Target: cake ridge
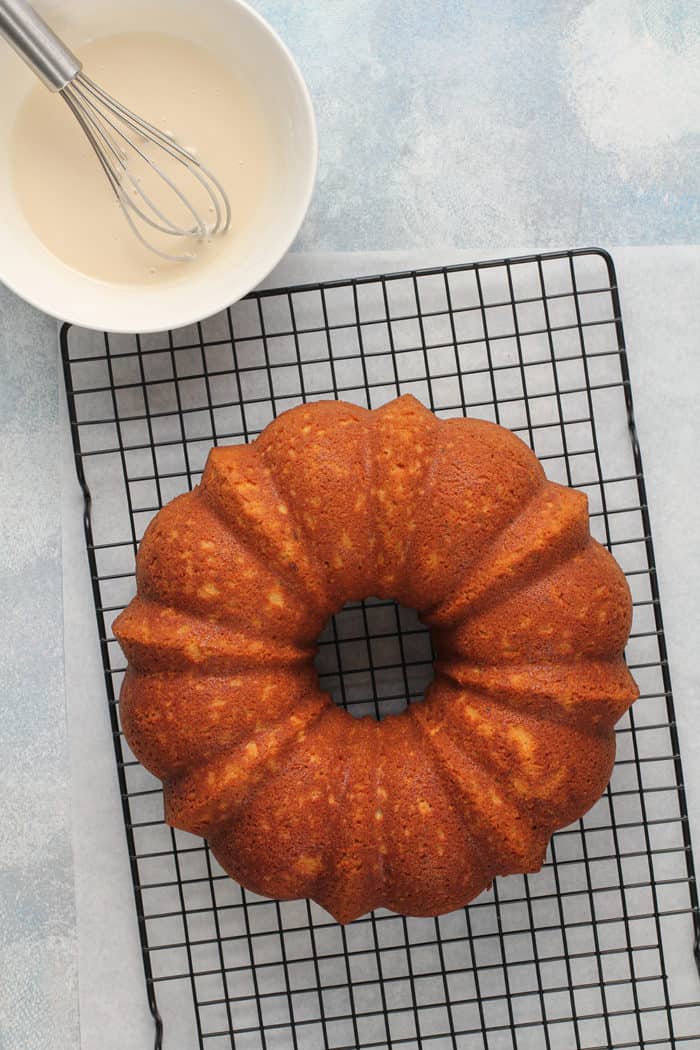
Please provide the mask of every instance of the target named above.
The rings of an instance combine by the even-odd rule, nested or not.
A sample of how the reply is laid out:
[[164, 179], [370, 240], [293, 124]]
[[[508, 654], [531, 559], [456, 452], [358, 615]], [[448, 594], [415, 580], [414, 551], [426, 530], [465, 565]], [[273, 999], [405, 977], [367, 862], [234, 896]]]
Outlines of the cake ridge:
[[[384, 854], [381, 823], [369, 820], [367, 826], [371, 831], [371, 835], [364, 845], [368, 846], [375, 845], [376, 851], [371, 872], [355, 863], [350, 865], [355, 876], [355, 885], [348, 871], [348, 862], [352, 861], [353, 845], [357, 845], [352, 833], [348, 809], [351, 791], [357, 790], [357, 782], [350, 771], [364, 755], [358, 748], [351, 753], [341, 776], [332, 813], [331, 825], [335, 832], [328, 836], [326, 856], [326, 872], [320, 872], [316, 880], [313, 898], [336, 917], [341, 916], [339, 921], [348, 922], [367, 911], [371, 907], [377, 893], [381, 893], [384, 880]], [[363, 724], [377, 726], [372, 718], [354, 719], [349, 729], [358, 735], [364, 731]], [[342, 719], [338, 719], [338, 732], [342, 739], [346, 732]], [[360, 893], [360, 904], [350, 905], [353, 893]], [[371, 804], [368, 796], [364, 801], [364, 807], [370, 817]], [[374, 876], [370, 885], [362, 887], [362, 879], [370, 881], [369, 876]], [[375, 765], [374, 774], [375, 794], [378, 772]], [[370, 742], [376, 751], [376, 739]], [[352, 717], [346, 712], [341, 713], [348, 718]]]
[[[458, 595], [464, 583], [465, 576], [472, 573], [491, 546], [496, 543], [499, 538], [524, 512], [526, 508], [536, 497], [543, 486], [547, 484], [547, 478], [543, 477], [541, 485], [531, 491], [522, 505], [513, 507], [513, 515], [504, 522], [498, 532], [481, 547], [476, 555], [464, 568], [464, 574], [449, 593], [437, 603], [423, 610], [421, 614], [429, 618], [434, 610], [444, 605], [448, 605], [455, 595]], [[436, 447], [430, 465], [430, 485], [423, 495], [427, 499], [435, 482], [439, 460], [439, 448]], [[452, 421], [464, 421], [468, 423], [472, 422], [472, 417], [465, 416], [450, 420], [437, 419], [436, 438], [440, 430]], [[416, 540], [414, 532], [411, 542], [411, 548], [415, 545]]]
[[[303, 532], [293, 507], [280, 491], [275, 476], [256, 449], [257, 439], [244, 445], [233, 447], [244, 448], [254, 458], [257, 468], [262, 472], [280, 504], [285, 506], [287, 515], [294, 523], [299, 534], [299, 547], [303, 546]], [[278, 552], [275, 561], [275, 571], [283, 577], [284, 584], [300, 597], [315, 603], [319, 601], [319, 595], [306, 583], [299, 579], [298, 573], [290, 569], [279, 555], [279, 545], [270, 542], [270, 546]], [[201, 497], [230, 531], [233, 523], [225, 517], [223, 509], [211, 494], [209, 487], [198, 486], [201, 491]], [[255, 560], [265, 566], [264, 554], [256, 550], [251, 537], [238, 533], [237, 538]]]
[[[455, 796], [459, 796], [459, 790], [454, 779], [438, 751], [429, 729], [418, 712], [412, 711], [412, 721], [418, 733], [425, 742], [427, 746], [437, 759], [437, 770], [446, 792], [454, 800]], [[455, 809], [464, 828], [465, 838], [474, 842], [478, 842], [483, 850], [491, 856], [491, 845], [479, 835], [469, 821], [469, 813], [456, 804]], [[462, 802], [461, 797], [457, 801]]]
[[[134, 740], [136, 757], [160, 777], [175, 775], [184, 767], [200, 764], [208, 758], [249, 742], [268, 725], [277, 723], [294, 714], [299, 703], [318, 690], [318, 681], [313, 667], [276, 670], [273, 679], [256, 668], [224, 676], [163, 672], [142, 673], [128, 666], [120, 696], [120, 722], [125, 735]], [[253, 707], [245, 707], [248, 697]], [[157, 742], [156, 755], [152, 743]]]
[[[187, 524], [187, 539], [192, 545], [190, 555], [194, 554], [194, 540], [190, 537], [193, 521], [200, 531], [215, 522], [225, 540], [230, 554], [237, 562], [253, 563], [259, 574], [267, 575], [272, 585], [286, 588], [298, 602], [309, 601], [309, 596], [278, 580], [264, 561], [260, 552], [253, 547], [245, 536], [232, 530], [232, 523], [225, 518], [219, 506], [204, 493], [209, 490], [200, 484], [171, 501], [151, 522], [145, 532], [141, 548], [144, 552], [137, 567], [137, 580], [141, 591], [150, 601], [194, 615], [200, 614], [194, 603], [199, 594], [174, 593], [175, 601], [170, 601], [158, 587], [164, 585], [150, 564], [143, 565], [145, 553], [153, 543], [157, 520], [186, 505], [190, 518]], [[237, 612], [226, 612], [221, 621], [231, 623], [233, 617], [242, 615], [239, 609]], [[210, 541], [204, 542], [216, 549], [216, 544]]]
[[[367, 578], [351, 583], [353, 574], [368, 573], [374, 534], [368, 519], [362, 547], [356, 545], [347, 531], [363, 514], [368, 515], [368, 496], [372, 465], [369, 448], [371, 410], [358, 405], [332, 400], [303, 403], [277, 417], [256, 440], [256, 448], [286, 502], [295, 506], [295, 519], [308, 552], [316, 561], [328, 603], [327, 615], [342, 607], [343, 601], [354, 599], [356, 595], [343, 593], [342, 600], [338, 600], [338, 577], [343, 578], [343, 589], [358, 590], [358, 597], [366, 597], [369, 591]], [[340, 479], [342, 462], [327, 448], [330, 433], [333, 442], [343, 453], [352, 476]], [[335, 511], [334, 525], [340, 533], [331, 553], [327, 546], [328, 516]], [[295, 411], [298, 423], [293, 436], [288, 433], [290, 418]], [[358, 454], [361, 460], [361, 477], [357, 463]], [[355, 505], [349, 500], [355, 496]]]
[[[468, 835], [463, 813], [445, 784], [441, 772], [424, 746], [422, 736], [414, 720], [398, 715], [385, 720], [379, 731], [382, 769], [387, 772], [383, 780], [386, 797], [381, 801], [387, 846], [384, 888], [383, 894], [378, 887], [377, 902], [395, 911], [419, 915], [431, 913], [425, 906], [425, 893], [433, 893], [442, 910], [450, 910], [482, 890], [486, 884], [480, 864], [475, 864], [472, 836]], [[398, 743], [404, 752], [403, 759], [395, 754]]]
[[[420, 479], [425, 482], [420, 494], [423, 499], [428, 499], [431, 491], [434, 486], [436, 477], [438, 460], [438, 449], [437, 445], [439, 434], [443, 421], [436, 417], [436, 424], [431, 435], [431, 455], [427, 461]], [[414, 521], [414, 527], [408, 540], [403, 557], [403, 572], [400, 578], [399, 587], [405, 576], [406, 567], [410, 565], [416, 544], [418, 527]]]
[[[522, 709], [512, 706], [506, 699], [491, 691], [482, 685], [470, 681], [468, 684], [455, 677], [447, 664], [440, 662], [436, 662], [436, 672], [439, 664], [439, 672], [454, 688], [462, 692], [472, 691], [500, 706], [507, 710], [517, 712]], [[530, 708], [523, 709], [539, 720], [556, 726], [571, 724], [563, 707], [556, 707], [559, 714], [534, 711]], [[601, 735], [596, 731], [591, 731], [591, 736]], [[501, 665], [492, 665], [496, 668]]]
[[[496, 780], [491, 769], [482, 765], [478, 758], [472, 754], [466, 755], [449, 734], [440, 734], [440, 741], [423, 723], [421, 715], [416, 711], [415, 718], [420, 727], [424, 738], [439, 766], [446, 774], [446, 779], [471, 814], [478, 813], [472, 794], [468, 794], [448, 767], [446, 750], [450, 750], [467, 765], [477, 769], [484, 780], [491, 784]], [[491, 863], [490, 879], [498, 875], [508, 873], [499, 867], [494, 852], [493, 837], [501, 846], [505, 843], [512, 856], [512, 863], [518, 865], [529, 862], [533, 853], [533, 846], [528, 850], [511, 828], [504, 829], [493, 824], [487, 818], [479, 830], [473, 829], [472, 833], [480, 842], [483, 850], [492, 858]], [[515, 824], [528, 816], [519, 797], [514, 797], [507, 789], [503, 792], [508, 808], [515, 813]], [[531, 831], [536, 832], [534, 850], [535, 854], [544, 854], [549, 835], [532, 824]], [[525, 870], [539, 870], [539, 864], [532, 869], [526, 866]], [[499, 789], [503, 791], [503, 784], [499, 783]]]
[[[287, 752], [272, 778], [263, 779], [249, 794], [234, 820], [226, 822], [213, 836], [212, 847], [219, 863], [257, 893], [270, 893], [269, 879], [277, 880], [277, 893], [288, 896], [311, 896], [318, 901], [329, 892], [331, 884], [331, 858], [335, 842], [333, 831], [335, 824], [332, 815], [321, 826], [313, 820], [312, 809], [323, 804], [319, 794], [327, 789], [327, 767], [319, 760], [320, 754], [337, 755], [345, 737], [347, 716], [331, 704], [323, 716], [310, 725], [304, 739], [306, 750], [298, 743]], [[302, 773], [311, 795], [305, 796], [296, 791], [292, 799], [288, 793], [290, 784]], [[270, 855], [272, 874], [261, 869], [260, 860]], [[335, 810], [342, 813], [336, 802]]]
[[[581, 727], [570, 723], [560, 724], [556, 750], [551, 747], [552, 733], [542, 732], [541, 721], [535, 713], [501, 709], [500, 717], [494, 717], [494, 701], [463, 688], [449, 686], [429, 709], [436, 725], [458, 750], [469, 755], [506, 793], [515, 806], [531, 815], [536, 824], [548, 829], [548, 835], [567, 820], [561, 817], [571, 809], [571, 799], [581, 788], [592, 784], [595, 797], [599, 796], [611, 773], [606, 762], [606, 747], [609, 741], [609, 733], [599, 740], [602, 750], [594, 761], [589, 758], [590, 737]], [[448, 705], [455, 717], [445, 718], [445, 710]]]
[[[537, 579], [543, 578], [584, 549], [591, 540], [586, 513], [585, 523], [575, 517], [566, 522], [562, 531], [554, 536], [564, 546], [548, 545], [547, 556], [542, 563], [533, 567], [526, 564], [527, 558], [534, 555], [536, 548], [527, 549], [515, 566], [509, 581], [497, 576], [486, 577], [480, 593], [474, 598], [463, 598], [462, 593], [465, 583], [465, 578], [441, 601], [425, 611], [426, 620], [439, 626], [444, 624], [448, 627], [456, 620], [463, 622], [487, 608], [491, 609]], [[565, 489], [553, 482], [545, 481], [542, 486], [532, 492], [527, 502], [520, 507], [518, 512], [492, 539], [468, 568], [468, 576], [473, 576], [483, 562], [488, 560], [504, 541], [508, 533], [517, 528], [546, 490], [554, 488], [571, 494], [579, 490]], [[568, 547], [564, 542], [570, 529], [574, 532], [574, 546]], [[575, 530], [580, 528], [583, 523], [585, 527], [585, 534], [577, 536]], [[531, 567], [532, 575], [526, 575]]]
[[[411, 561], [415, 570], [403, 602], [426, 612], [436, 607], [472, 572], [474, 562], [500, 533], [513, 514], [545, 480], [544, 472], [529, 448], [513, 434], [488, 421], [476, 418], [455, 417], [436, 421], [436, 434], [431, 467], [416, 517], [416, 528], [411, 540]], [[433, 512], [433, 506], [440, 508], [438, 515]]]
[[[590, 736], [600, 736], [610, 728], [639, 694], [623, 659], [586, 657], [578, 661], [564, 660], [556, 662], [546, 662], [540, 659], [535, 663], [512, 664], [505, 667], [501, 664], [484, 665], [488, 672], [500, 672], [512, 679], [514, 675], [531, 673], [534, 667], [541, 674], [550, 670], [564, 668], [571, 670], [578, 669], [615, 671], [622, 670], [627, 672], [628, 683], [634, 687], [619, 697], [607, 695], [594, 698], [573, 697], [566, 702], [557, 698], [555, 690], [537, 692], [533, 689], [519, 688], [512, 680], [499, 686], [470, 676], [470, 672], [478, 670], [477, 665], [463, 665], [464, 679], [456, 676], [454, 662], [437, 660], [434, 669], [460, 689], [467, 688], [513, 711], [524, 710], [545, 721], [555, 724], [575, 724], [585, 732], [587, 722]], [[595, 723], [582, 718], [585, 706], [616, 704], [622, 709], [609, 720], [602, 717], [605, 712], [601, 711], [600, 721]], [[509, 694], [533, 698], [541, 705], [536, 707], [510, 704], [506, 695]], [[546, 703], [551, 706], [549, 712], [542, 709]]]
[[[301, 743], [313, 726], [332, 710], [324, 694], [319, 691], [319, 703], [315, 711], [312, 707], [305, 722], [297, 715], [302, 724], [293, 726], [286, 735], [281, 732], [283, 722], [290, 720], [286, 718], [271, 724], [263, 731], [246, 742], [228, 750], [218, 753], [216, 762], [204, 762], [191, 766], [187, 774], [164, 780], [164, 801], [168, 822], [181, 829], [192, 832], [195, 826], [207, 829], [217, 829], [227, 823], [231, 812], [252, 801], [253, 796], [249, 792], [236, 803], [234, 793], [226, 792], [226, 813], [219, 813], [217, 809], [209, 819], [206, 809], [201, 810], [198, 819], [187, 826], [173, 814], [175, 793], [183, 790], [187, 782], [193, 782], [204, 769], [212, 766], [219, 767], [227, 760], [231, 765], [236, 755], [248, 756], [248, 766], [241, 762], [239, 768], [250, 770], [253, 775], [255, 769], [262, 769], [262, 774], [248, 781], [245, 786], [260, 791], [265, 782], [280, 772], [289, 760], [297, 745]], [[272, 771], [258, 760], [261, 745], [268, 742], [274, 743], [281, 736], [280, 746], [274, 750], [274, 760], [279, 763]], [[193, 832], [202, 834], [202, 830]]]
[[[112, 629], [126, 653], [129, 661], [140, 671], [149, 671], [143, 665], [140, 657], [134, 656], [133, 647], [154, 652], [163, 646], [163, 639], [145, 638], [134, 640], [129, 638], [125, 625], [135, 609], [145, 611], [151, 607], [167, 615], [169, 619], [181, 619], [181, 627], [195, 624], [227, 640], [233, 637], [244, 638], [250, 660], [250, 642], [261, 649], [265, 640], [262, 634], [239, 630], [233, 633], [229, 626], [218, 621], [208, 619], [201, 615], [137, 595], [130, 604], [114, 621]], [[234, 673], [237, 669], [262, 666], [255, 659], [241, 665], [241, 659], [247, 659], [239, 652], [211, 653], [202, 656], [201, 650], [202, 638], [183, 643], [183, 648], [171, 650], [173, 659], [180, 657], [186, 669], [198, 668], [214, 675], [214, 670], [209, 670], [212, 662], [225, 669], [223, 674]], [[311, 646], [306, 649], [291, 643], [274, 640], [273, 647], [277, 650], [278, 658], [269, 659], [266, 653], [261, 653], [260, 659], [268, 667], [290, 667], [312, 657], [315, 647]], [[163, 670], [182, 671], [184, 667], [156, 667], [149, 670]], [[236, 661], [230, 666], [227, 661]], [[193, 646], [199, 651], [195, 652]]]
[[[524, 666], [537, 667], [552, 667], [552, 668], [569, 666], [571, 658], [569, 654], [564, 653], [547, 657], [546, 659], [538, 658], [538, 662]], [[489, 664], [481, 660], [479, 665], [489, 669], [495, 669], [505, 666], [512, 667], [524, 665], [515, 663], [511, 664], [497, 657], [494, 663]], [[447, 662], [439, 656], [436, 663], [440, 663], [442, 669], [445, 667]], [[439, 648], [441, 638], [437, 637], [436, 642]]]
[[[386, 470], [382, 478], [381, 443], [386, 440], [387, 418], [393, 410], [400, 422], [407, 412], [415, 413], [417, 407], [425, 424], [424, 430], [425, 440], [430, 442], [430, 454], [423, 464], [418, 480], [412, 485], [408, 501], [403, 506], [411, 513], [413, 527], [401, 552], [400, 565], [382, 563], [379, 568], [377, 584], [379, 591], [401, 593], [410, 560], [415, 533], [415, 513], [418, 497], [424, 499], [430, 486], [420, 485], [430, 476], [436, 456], [436, 442], [441, 422], [414, 395], [406, 394], [380, 406], [370, 423], [370, 439], [369, 446], [372, 468], [370, 490], [373, 496], [372, 504], [375, 515], [375, 528], [379, 536], [379, 547], [386, 548], [387, 532], [382, 529], [381, 501], [379, 497], [379, 487], [388, 477]], [[393, 582], [390, 587], [387, 580], [393, 576]], [[405, 513], [402, 526], [407, 527]], [[411, 451], [415, 458], [415, 445]]]
[[629, 634], [632, 611], [628, 585], [618, 566], [602, 546], [592, 540], [570, 559], [541, 578], [533, 578], [528, 587], [509, 593], [499, 605], [482, 609], [446, 629], [435, 628], [434, 639], [439, 656], [451, 655], [467, 663], [484, 665], [521, 663], [526, 656], [537, 655], [545, 664], [559, 664], [577, 657], [590, 656], [602, 658], [622, 654]]

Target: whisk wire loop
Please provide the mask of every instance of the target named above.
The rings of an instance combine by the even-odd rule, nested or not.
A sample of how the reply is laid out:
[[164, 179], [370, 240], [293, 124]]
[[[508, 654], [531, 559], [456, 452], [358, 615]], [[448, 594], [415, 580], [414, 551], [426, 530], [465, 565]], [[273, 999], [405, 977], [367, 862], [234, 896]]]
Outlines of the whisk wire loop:
[[[155, 254], [169, 261], [188, 261], [195, 257], [191, 252], [177, 255], [165, 251], [150, 240], [139, 227], [137, 219], [157, 232], [172, 236], [201, 239], [225, 233], [230, 227], [231, 215], [230, 202], [218, 179], [191, 153], [166, 134], [134, 113], [116, 100], [81, 71], [61, 92], [97, 157], [128, 223], [138, 239]], [[193, 225], [189, 226], [173, 221], [156, 202], [140, 180], [134, 177], [129, 164], [138, 158], [151, 170], [192, 217]], [[214, 214], [213, 221], [207, 223], [191, 199], [172, 177], [167, 173], [154, 155], [159, 149], [185, 169], [203, 188]]]

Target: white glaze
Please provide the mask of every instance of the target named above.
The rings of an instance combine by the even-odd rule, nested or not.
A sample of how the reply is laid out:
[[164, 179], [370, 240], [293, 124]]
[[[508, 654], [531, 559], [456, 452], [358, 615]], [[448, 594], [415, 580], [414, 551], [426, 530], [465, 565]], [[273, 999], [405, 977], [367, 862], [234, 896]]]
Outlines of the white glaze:
[[[90, 145], [63, 99], [37, 84], [20, 109], [11, 142], [12, 175], [16, 196], [32, 229], [50, 251], [73, 269], [99, 280], [131, 284], [162, 281], [181, 276], [181, 270], [208, 266], [221, 252], [235, 253], [267, 190], [271, 161], [271, 137], [262, 108], [248, 89], [215, 55], [191, 42], [164, 34], [140, 32], [114, 35], [96, 40], [80, 49], [86, 73], [129, 108], [175, 138], [184, 147], [195, 150], [198, 159], [216, 174], [232, 201], [232, 223], [229, 233], [213, 240], [177, 239], [149, 231], [149, 238], [167, 253], [193, 252], [194, 262], [167, 263], [143, 247], [133, 235]], [[154, 201], [172, 218], [189, 226], [191, 220], [165, 185], [137, 159], [133, 173], [148, 188]], [[151, 153], [197, 207], [206, 208], [200, 185], [161, 151]]]

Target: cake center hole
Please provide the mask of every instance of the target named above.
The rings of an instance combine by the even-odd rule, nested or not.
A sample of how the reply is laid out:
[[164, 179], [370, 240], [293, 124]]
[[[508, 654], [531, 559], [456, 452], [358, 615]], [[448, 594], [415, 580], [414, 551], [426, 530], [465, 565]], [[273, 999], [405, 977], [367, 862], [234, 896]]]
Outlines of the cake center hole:
[[415, 610], [406, 608], [390, 600], [368, 598], [361, 602], [350, 602], [329, 620], [318, 640], [319, 652], [315, 663], [322, 688], [330, 694], [336, 704], [356, 717], [371, 715], [378, 720], [405, 710], [410, 703], [420, 700], [433, 677], [433, 654], [428, 630], [419, 620]]

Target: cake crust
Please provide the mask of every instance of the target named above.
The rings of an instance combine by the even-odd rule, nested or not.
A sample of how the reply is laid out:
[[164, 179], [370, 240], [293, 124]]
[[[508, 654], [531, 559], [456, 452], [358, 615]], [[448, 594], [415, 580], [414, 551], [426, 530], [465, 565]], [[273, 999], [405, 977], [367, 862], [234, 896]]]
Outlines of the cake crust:
[[[343, 923], [381, 906], [407, 915], [432, 916], [461, 907], [485, 889], [497, 875], [540, 870], [552, 832], [582, 816], [601, 795], [611, 774], [615, 751], [614, 725], [639, 693], [622, 657], [631, 626], [632, 600], [623, 574], [610, 554], [590, 537], [586, 496], [548, 481], [533, 452], [511, 432], [483, 420], [439, 419], [410, 395], [371, 411], [338, 401], [304, 404], [281, 415], [253, 443], [212, 449], [200, 485], [163, 508], [148, 527], [137, 556], [137, 595], [113, 625], [129, 664], [120, 695], [121, 724], [134, 755], [164, 784], [165, 814], [170, 825], [204, 836], [225, 871], [255, 893], [286, 899], [310, 896]], [[416, 609], [431, 631], [436, 651], [435, 677], [422, 701], [382, 721], [352, 718], [321, 691], [313, 663], [316, 639], [328, 617], [346, 602], [370, 596], [389, 598]]]

